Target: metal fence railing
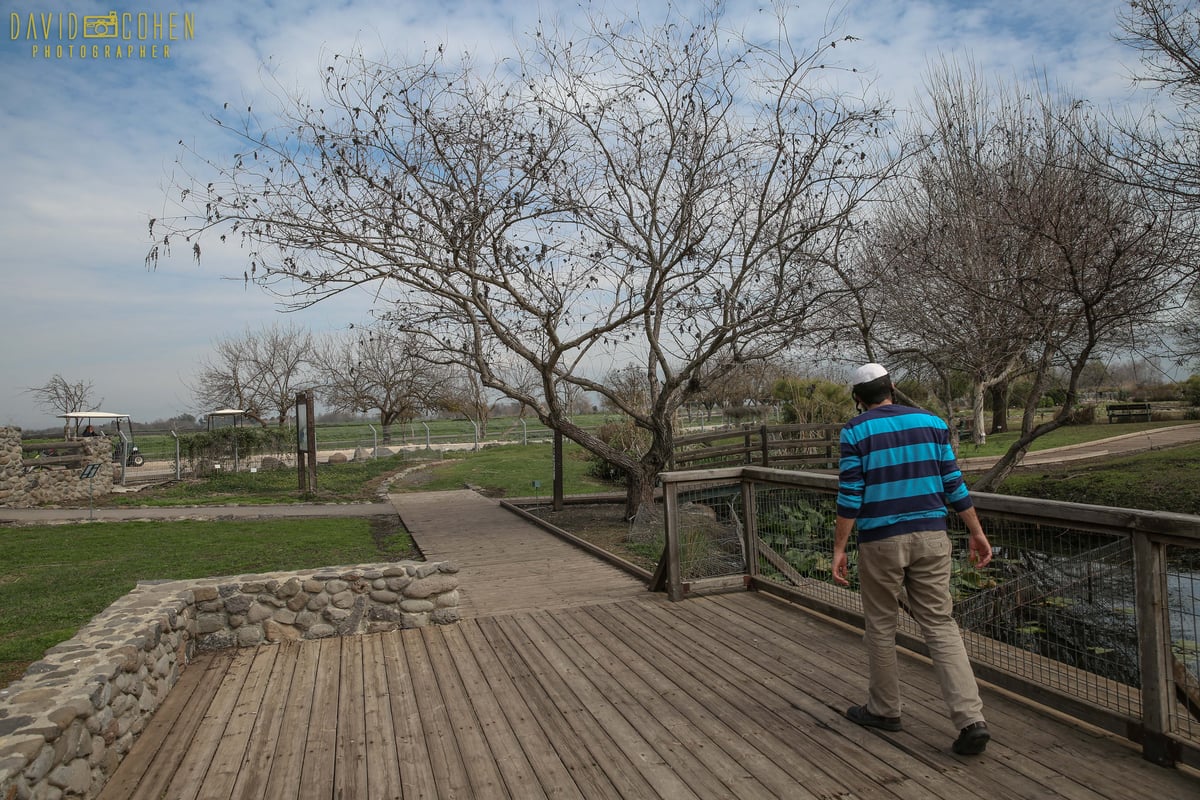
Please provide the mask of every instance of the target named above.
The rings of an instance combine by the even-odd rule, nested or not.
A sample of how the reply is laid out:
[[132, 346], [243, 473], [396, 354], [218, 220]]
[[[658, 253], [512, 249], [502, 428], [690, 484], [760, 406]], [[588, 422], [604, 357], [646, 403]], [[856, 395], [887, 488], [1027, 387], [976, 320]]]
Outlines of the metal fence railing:
[[[1147, 758], [1159, 763], [1200, 762], [1200, 517], [975, 493], [974, 500], [996, 554], [991, 566], [978, 571], [965, 560], [965, 533], [952, 513], [950, 534], [958, 555], [952, 580], [956, 614], [977, 672], [985, 678], [1141, 743]], [[663, 474], [666, 552], [660, 568], [661, 582], [676, 600], [708, 578], [739, 575], [753, 589], [771, 592], [861, 626], [862, 612], [856, 584], [844, 589], [830, 580], [837, 480], [833, 475], [746, 467]], [[920, 652], [925, 649], [915, 622], [902, 613], [900, 640]], [[847, 555], [854, 561], [853, 539]]]

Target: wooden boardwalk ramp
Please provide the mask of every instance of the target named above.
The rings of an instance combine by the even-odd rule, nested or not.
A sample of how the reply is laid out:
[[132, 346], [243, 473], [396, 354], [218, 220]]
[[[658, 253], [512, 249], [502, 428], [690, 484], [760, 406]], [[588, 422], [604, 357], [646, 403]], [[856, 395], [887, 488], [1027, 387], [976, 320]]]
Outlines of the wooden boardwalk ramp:
[[497, 501], [468, 490], [391, 495], [392, 503], [428, 561], [452, 560], [460, 566], [460, 608], [465, 616], [480, 616], [547, 609], [633, 598], [648, 593], [645, 585], [636, 578], [503, 509]]
[[[1072, 800], [1200, 797], [1200, 775], [1152, 766], [1127, 742], [1030, 706], [1003, 692], [984, 689], [994, 739], [985, 756], [970, 758], [950, 754], [951, 730], [929, 666], [916, 656], [903, 658], [905, 705], [903, 733], [863, 730], [844, 718], [843, 709], [865, 698], [866, 671], [860, 632], [766, 596], [739, 592], [671, 603], [642, 589], [586, 604], [582, 589], [552, 593], [563, 602], [534, 609], [524, 599], [501, 605], [505, 590], [483, 585], [491, 567], [473, 561], [471, 537], [494, 537], [479, 553], [485, 564], [499, 547], [528, 549], [562, 568], [546, 567], [545, 578], [575, 567], [544, 549], [552, 536], [532, 528], [507, 539], [491, 527], [459, 532], [458, 549], [417, 539], [430, 558], [460, 558], [477, 612], [455, 625], [205, 654], [190, 666], [104, 791], [102, 798], [318, 798], [322, 800], [407, 800], [411, 798], [866, 798], [922, 800], [1065, 798]], [[415, 528], [436, 523], [433, 508], [420, 512], [400, 501], [401, 512]], [[447, 529], [465, 518], [469, 503], [442, 505]], [[516, 579], [497, 562], [496, 581]]]

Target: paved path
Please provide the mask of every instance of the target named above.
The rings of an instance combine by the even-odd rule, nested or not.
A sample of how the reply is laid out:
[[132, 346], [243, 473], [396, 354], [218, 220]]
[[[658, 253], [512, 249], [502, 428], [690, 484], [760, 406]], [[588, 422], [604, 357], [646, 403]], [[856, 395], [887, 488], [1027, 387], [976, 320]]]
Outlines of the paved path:
[[471, 490], [393, 494], [390, 499], [427, 561], [451, 560], [459, 564], [461, 579], [460, 611], [468, 618], [588, 605], [638, 598], [648, 593], [644, 582], [503, 509], [497, 500], [487, 498]]
[[377, 503], [247, 505], [229, 506], [195, 506], [116, 508], [44, 508], [22, 509], [0, 508], [0, 524], [42, 524], [83, 521], [94, 519], [98, 521], [140, 520], [298, 518], [360, 517], [387, 516], [395, 514], [395, 508], [389, 503]]
[[[1190, 423], [1125, 434], [1096, 441], [1027, 453], [1020, 466], [1024, 467], [1063, 463], [1097, 458], [1128, 455], [1191, 443], [1200, 441], [1200, 423]], [[986, 471], [999, 457], [970, 457], [971, 444], [967, 442], [960, 445], [960, 466], [967, 471]]]

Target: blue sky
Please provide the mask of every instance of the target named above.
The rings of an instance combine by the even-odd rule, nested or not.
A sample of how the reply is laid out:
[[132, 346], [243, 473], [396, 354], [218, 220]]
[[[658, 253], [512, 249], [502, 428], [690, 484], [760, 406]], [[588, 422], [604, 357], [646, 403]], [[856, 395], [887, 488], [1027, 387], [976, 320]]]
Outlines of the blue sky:
[[[591, 5], [612, 10], [639, 8], [646, 17], [664, 6], [651, 0], [594, 4], [506, 0], [429, 3], [404, 0], [274, 0], [4, 1], [5, 30], [0, 43], [0, 146], [4, 161], [0, 200], [0, 426], [49, 427], [54, 417], [37, 409], [26, 388], [44, 384], [53, 374], [93, 382], [105, 409], [147, 420], [203, 411], [195, 406], [189, 384], [216, 339], [280, 321], [291, 321], [323, 334], [368, 320], [370, 298], [351, 295], [284, 318], [271, 296], [243, 287], [237, 253], [207, 255], [198, 267], [182, 249], [147, 272], [148, 218], [162, 215], [181, 138], [218, 159], [237, 150], [206, 118], [227, 103], [266, 112], [273, 104], [264, 74], [288, 88], [316, 85], [320, 56], [353, 46], [411, 56], [443, 43], [450, 52], [471, 50], [480, 62], [510, 53], [514, 39], [541, 18], [571, 19]], [[849, 0], [834, 7], [845, 17], [842, 30], [860, 39], [847, 57], [876, 74], [878, 84], [900, 108], [912, 106], [929, 59], [969, 55], [985, 73], [1009, 78], [1044, 69], [1050, 80], [1101, 106], [1137, 103], [1128, 78], [1136, 56], [1113, 40], [1120, 0], [921, 0]], [[85, 17], [104, 17], [116, 11], [127, 39], [84, 38]], [[102, 40], [135, 45], [133, 58], [79, 58], [78, 47]], [[798, 0], [796, 20], [809, 20], [814, 35], [831, 13], [828, 2]], [[730, 2], [727, 20], [753, 19], [767, 3]], [[163, 22], [163, 38], [138, 40], [138, 20], [155, 20]], [[812, 42], [810, 31], [794, 25], [797, 42]], [[184, 36], [184, 14], [194, 20], [194, 38]], [[175, 15], [177, 39], [166, 39], [171, 14]]]

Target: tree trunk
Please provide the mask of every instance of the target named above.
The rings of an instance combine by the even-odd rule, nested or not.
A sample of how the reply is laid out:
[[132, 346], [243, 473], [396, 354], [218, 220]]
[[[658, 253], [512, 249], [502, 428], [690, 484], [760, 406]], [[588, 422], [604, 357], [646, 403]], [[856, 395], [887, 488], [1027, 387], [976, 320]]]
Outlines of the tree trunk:
[[628, 472], [626, 505], [624, 514], [626, 520], [633, 520], [643, 506], [652, 507], [655, 501], [654, 495], [657, 476], [661, 468], [646, 464], [643, 460], [639, 469]]
[[1011, 472], [1019, 465], [1032, 441], [1043, 434], [1059, 427], [1060, 423], [1055, 419], [1030, 432], [1022, 434], [1001, 457], [998, 462], [972, 484], [972, 491], [979, 491], [990, 492], [998, 488]]
[[991, 388], [991, 407], [992, 419], [990, 429], [990, 433], [994, 434], [1008, 432], [1007, 418], [1009, 394], [1009, 383], [1006, 381]]
[[658, 474], [663, 471], [670, 462], [673, 448], [673, 436], [671, 427], [668, 421], [660, 419], [652, 419], [657, 428], [653, 432], [653, 438], [649, 449], [641, 458], [633, 469], [627, 469], [628, 481], [625, 515], [627, 519], [633, 519], [641, 507], [654, 505], [655, 500], [654, 495]]
[[973, 412], [972, 441], [977, 446], [985, 444], [986, 440], [986, 434], [984, 422], [985, 410], [985, 394], [987, 390], [983, 385], [977, 385], [973, 391]]

